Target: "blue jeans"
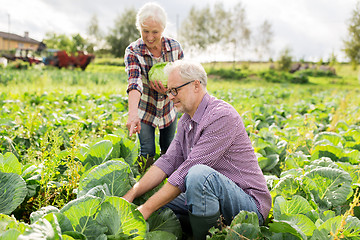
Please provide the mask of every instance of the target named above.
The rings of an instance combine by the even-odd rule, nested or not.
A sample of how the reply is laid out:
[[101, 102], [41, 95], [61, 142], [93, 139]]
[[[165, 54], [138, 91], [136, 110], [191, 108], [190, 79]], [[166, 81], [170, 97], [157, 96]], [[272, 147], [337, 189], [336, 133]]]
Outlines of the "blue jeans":
[[164, 206], [171, 208], [177, 216], [182, 215], [187, 215], [189, 210], [193, 214], [199, 216], [212, 216], [220, 211], [226, 225], [230, 225], [231, 221], [239, 212], [243, 210], [257, 213], [259, 220], [259, 224], [262, 225], [264, 221], [256, 206], [254, 199], [246, 193], [232, 181], [217, 171], [205, 165], [194, 165], [189, 171], [185, 179], [186, 188], [186, 192], [181, 194], [171, 202]]
[[[146, 158], [150, 157], [154, 157], [156, 153], [155, 140], [155, 127], [146, 124], [142, 122], [141, 123], [141, 129], [140, 134], [138, 134], [139, 139], [140, 143], [140, 155]], [[176, 129], [177, 124], [177, 120], [176, 120], [167, 127], [159, 130], [160, 135], [159, 140], [160, 148], [162, 153], [165, 153], [170, 145], [170, 144], [174, 137]]]

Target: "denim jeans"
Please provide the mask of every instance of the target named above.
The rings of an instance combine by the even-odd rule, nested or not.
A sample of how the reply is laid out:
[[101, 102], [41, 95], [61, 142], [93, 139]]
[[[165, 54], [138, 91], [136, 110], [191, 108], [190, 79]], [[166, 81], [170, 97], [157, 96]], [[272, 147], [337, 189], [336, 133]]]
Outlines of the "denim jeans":
[[[140, 134], [138, 134], [139, 139], [140, 143], [140, 155], [146, 158], [150, 157], [154, 157], [156, 153], [155, 140], [155, 127], [146, 124], [142, 122], [141, 123], [141, 129]], [[162, 153], [165, 153], [174, 137], [176, 129], [177, 124], [177, 120], [176, 120], [167, 127], [159, 130], [160, 135], [159, 140], [160, 148]]]
[[262, 225], [264, 221], [256, 206], [254, 199], [246, 193], [232, 181], [217, 171], [205, 165], [194, 165], [189, 171], [185, 180], [186, 188], [186, 192], [181, 194], [171, 202], [164, 206], [171, 208], [178, 217], [181, 215], [187, 215], [189, 210], [193, 214], [199, 216], [212, 216], [220, 211], [226, 225], [230, 225], [233, 218], [242, 210], [254, 212], [258, 215], [260, 225]]

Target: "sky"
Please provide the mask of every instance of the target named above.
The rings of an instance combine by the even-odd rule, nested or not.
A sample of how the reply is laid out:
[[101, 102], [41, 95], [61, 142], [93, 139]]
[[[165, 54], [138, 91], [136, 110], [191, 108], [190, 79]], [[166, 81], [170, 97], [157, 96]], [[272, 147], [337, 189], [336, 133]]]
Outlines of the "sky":
[[[229, 9], [240, 1], [245, 8], [248, 21], [253, 30], [266, 20], [272, 25], [273, 39], [271, 46], [274, 60], [286, 48], [290, 49], [290, 53], [296, 61], [302, 59], [311, 61], [326, 60], [334, 53], [340, 61], [347, 60], [342, 50], [343, 46], [343, 40], [348, 38], [347, 25], [358, 0], [234, 0], [222, 0], [225, 9]], [[27, 31], [30, 37], [40, 41], [44, 38], [46, 32], [52, 32], [69, 35], [79, 33], [84, 37], [92, 16], [96, 15], [101, 29], [106, 35], [114, 25], [115, 19], [127, 9], [132, 8], [139, 9], [147, 0], [30, 0], [0, 0], [0, 31], [23, 35]], [[168, 24], [166, 30], [167, 35], [176, 37], [177, 28], [188, 15], [190, 9], [194, 6], [199, 9], [206, 6], [213, 6], [220, 0], [156, 0], [166, 10], [168, 17]], [[222, 55], [220, 56], [211, 56], [219, 60], [232, 60], [232, 56]], [[209, 59], [209, 56], [201, 56], [205, 59]]]

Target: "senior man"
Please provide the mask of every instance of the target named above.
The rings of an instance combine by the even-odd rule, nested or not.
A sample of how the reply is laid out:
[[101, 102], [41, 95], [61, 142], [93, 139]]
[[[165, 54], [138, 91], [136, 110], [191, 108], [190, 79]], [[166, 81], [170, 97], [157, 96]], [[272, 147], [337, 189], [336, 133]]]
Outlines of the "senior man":
[[220, 217], [225, 224], [229, 225], [233, 219], [240, 211], [244, 210], [256, 213], [261, 225], [267, 217], [271, 207], [271, 197], [257, 159], [241, 118], [239, 114], [231, 105], [208, 94], [206, 89], [207, 81], [207, 75], [201, 64], [179, 60], [167, 66], [165, 70], [168, 74], [168, 87], [167, 94], [178, 112], [184, 113], [179, 121], [176, 135], [166, 153], [160, 157], [142, 178], [123, 197], [130, 202], [157, 186], [165, 179], [168, 178], [164, 186], [152, 196], [142, 205], [137, 208], [146, 219], [154, 212], [165, 205], [169, 207], [178, 215], [188, 215], [194, 239], [204, 239], [210, 228], [218, 224]]

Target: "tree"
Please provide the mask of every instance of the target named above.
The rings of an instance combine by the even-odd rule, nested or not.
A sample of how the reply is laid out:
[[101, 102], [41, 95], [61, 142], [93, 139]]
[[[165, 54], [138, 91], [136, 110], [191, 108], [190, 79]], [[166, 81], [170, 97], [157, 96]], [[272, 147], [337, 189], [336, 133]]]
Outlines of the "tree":
[[72, 52], [73, 48], [73, 43], [71, 39], [67, 36], [65, 34], [61, 34], [57, 35], [56, 33], [52, 32], [47, 32], [43, 41], [46, 44], [47, 48], [51, 49], [64, 50], [68, 52]]
[[64, 34], [59, 34], [59, 35], [53, 32], [47, 32], [45, 35], [44, 41], [43, 42], [45, 43], [47, 48], [52, 49], [60, 50], [64, 50], [69, 53], [74, 53], [78, 51], [83, 51], [86, 49], [87, 45], [87, 41], [79, 34], [73, 34], [71, 38]]
[[332, 52], [329, 58], [328, 63], [329, 61], [329, 66], [334, 67], [337, 63], [337, 57], [335, 53], [333, 52]]
[[280, 56], [278, 61], [279, 67], [279, 69], [283, 71], [289, 71], [291, 67], [292, 62], [291, 49], [287, 47], [286, 47], [281, 51]]
[[212, 9], [208, 6], [201, 9], [198, 9], [193, 6], [185, 20], [182, 22], [180, 30], [180, 40], [181, 44], [184, 45], [188, 52], [193, 51], [197, 53], [200, 51], [206, 51], [210, 49], [212, 53], [218, 44], [224, 43], [224, 38], [227, 32], [228, 21], [229, 17], [228, 12], [224, 8], [222, 3], [216, 3]]
[[87, 43], [85, 39], [79, 34], [75, 34], [73, 35], [72, 36], [72, 45], [71, 52], [73, 53], [79, 51], [84, 51], [86, 49]]
[[228, 44], [227, 43], [227, 37], [229, 33], [229, 26], [231, 26], [231, 13], [225, 9], [224, 8], [223, 3], [219, 2], [214, 5], [213, 19], [212, 23], [211, 28], [214, 31], [213, 36], [214, 34], [213, 41], [210, 46], [211, 52], [217, 53], [218, 52], [213, 50], [216, 49], [217, 45], [220, 46], [221, 51], [222, 50], [226, 50]]
[[198, 10], [193, 6], [190, 10], [189, 14], [186, 19], [182, 22], [180, 30], [180, 40], [182, 44], [191, 50], [196, 49], [205, 50], [211, 42], [213, 42], [214, 35], [212, 29], [211, 29], [213, 18], [211, 15], [211, 11], [208, 5], [203, 9]]
[[246, 15], [246, 9], [242, 6], [241, 1], [234, 6], [230, 12], [230, 18], [227, 37], [227, 41], [232, 47], [234, 67], [235, 63], [239, 56], [244, 52], [243, 49], [248, 47], [251, 42], [251, 30], [250, 30]]
[[94, 40], [98, 41], [102, 39], [103, 35], [102, 31], [101, 31], [99, 26], [98, 21], [97, 15], [94, 14], [90, 20], [89, 27], [88, 25], [87, 31], [88, 35], [94, 39]]
[[98, 19], [96, 15], [94, 14], [90, 20], [89, 24], [87, 28], [88, 40], [88, 44], [87, 51], [92, 53], [96, 50], [100, 48], [103, 48], [103, 33], [100, 28], [98, 23]]
[[270, 58], [270, 53], [271, 51], [270, 46], [273, 40], [273, 38], [272, 25], [266, 19], [259, 27], [254, 40], [255, 47], [255, 51], [257, 54], [260, 61], [264, 59], [262, 58], [268, 54]]
[[348, 39], [343, 41], [345, 46], [344, 51], [346, 55], [350, 60], [354, 69], [356, 69], [358, 64], [360, 60], [360, 2], [358, 2], [355, 8], [352, 13], [352, 17], [349, 19], [348, 32]]
[[119, 16], [115, 22], [115, 25], [111, 32], [106, 38], [107, 43], [110, 45], [112, 54], [116, 57], [123, 57], [125, 52], [126, 47], [132, 42], [139, 38], [139, 32], [136, 27], [135, 23], [136, 23], [136, 10], [132, 8], [125, 10], [123, 14]]
[[[250, 29], [246, 14], [246, 11], [241, 2], [239, 2], [229, 10], [226, 10], [221, 2], [217, 2], [212, 9], [208, 6], [201, 9], [198, 9], [193, 6], [185, 20], [181, 24], [179, 40], [188, 53], [189, 52], [193, 51], [197, 53], [209, 50], [213, 53], [219, 53], [215, 50], [220, 48], [220, 49], [227, 53], [232, 53], [235, 68], [235, 62], [248, 50], [251, 45], [252, 39], [251, 40], [252, 32]], [[263, 52], [267, 51], [272, 40], [272, 34], [270, 22], [265, 21], [260, 30], [263, 34], [262, 38], [259, 37], [258, 45], [259, 51]]]

